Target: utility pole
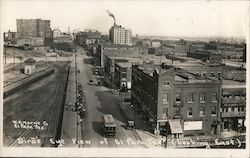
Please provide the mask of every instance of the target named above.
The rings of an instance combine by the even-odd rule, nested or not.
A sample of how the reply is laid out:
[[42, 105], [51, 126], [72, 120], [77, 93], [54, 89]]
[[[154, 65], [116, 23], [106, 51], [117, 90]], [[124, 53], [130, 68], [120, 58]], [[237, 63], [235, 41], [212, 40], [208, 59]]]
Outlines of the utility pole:
[[15, 51], [13, 51], [14, 55], [13, 60], [13, 72], [14, 74], [15, 66]]
[[6, 50], [5, 45], [3, 48], [5, 61], [4, 64], [6, 64]]

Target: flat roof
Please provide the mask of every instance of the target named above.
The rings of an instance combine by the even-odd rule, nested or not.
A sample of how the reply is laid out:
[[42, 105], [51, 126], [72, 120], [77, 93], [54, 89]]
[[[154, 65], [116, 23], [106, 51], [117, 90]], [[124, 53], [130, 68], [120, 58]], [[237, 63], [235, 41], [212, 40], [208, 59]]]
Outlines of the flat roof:
[[128, 62], [116, 62], [117, 65], [122, 68], [130, 68], [132, 65], [132, 63]]
[[226, 89], [237, 88], [246, 88], [246, 82], [242, 82], [231, 80], [222, 80], [222, 88]]

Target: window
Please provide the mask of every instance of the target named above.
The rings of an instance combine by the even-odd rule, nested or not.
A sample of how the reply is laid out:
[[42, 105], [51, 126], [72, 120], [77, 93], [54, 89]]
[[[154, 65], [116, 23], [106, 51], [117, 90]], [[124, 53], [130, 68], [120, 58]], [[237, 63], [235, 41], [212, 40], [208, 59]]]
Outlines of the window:
[[221, 72], [218, 72], [218, 77], [222, 76], [221, 75]]
[[213, 78], [214, 76], [214, 72], [212, 70], [211, 75]]
[[217, 93], [212, 93], [212, 102], [216, 102], [217, 100]]
[[192, 107], [189, 107], [187, 112], [187, 116], [190, 117], [192, 117]]
[[205, 107], [200, 107], [199, 114], [200, 117], [203, 117], [204, 115], [204, 113]]
[[169, 101], [169, 94], [167, 93], [163, 93], [163, 104], [167, 104]]
[[216, 115], [216, 107], [214, 106], [212, 106], [212, 114], [213, 116]]
[[239, 108], [237, 107], [235, 107], [234, 111], [237, 112], [239, 112]]
[[202, 92], [200, 94], [200, 102], [205, 102], [205, 94], [206, 93]]
[[176, 102], [181, 102], [181, 94], [180, 93], [176, 93]]
[[188, 102], [193, 102], [193, 93], [189, 93], [188, 96]]
[[175, 117], [180, 117], [180, 109], [179, 108], [175, 110]]
[[168, 112], [168, 108], [163, 108], [162, 111], [162, 116], [163, 114], [162, 118], [164, 119], [167, 118]]
[[163, 82], [164, 87], [165, 86], [169, 86], [169, 82]]

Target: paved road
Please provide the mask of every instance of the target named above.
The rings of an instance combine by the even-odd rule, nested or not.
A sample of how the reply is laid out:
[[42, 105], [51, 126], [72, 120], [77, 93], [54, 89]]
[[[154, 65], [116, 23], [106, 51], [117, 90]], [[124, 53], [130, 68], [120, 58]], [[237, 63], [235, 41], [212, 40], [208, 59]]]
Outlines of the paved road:
[[[120, 97], [116, 94], [112, 94], [108, 88], [101, 86], [95, 86], [96, 81], [91, 70], [92, 65], [88, 64], [85, 62], [88, 57], [84, 54], [82, 49], [78, 47], [77, 56], [77, 66], [80, 71], [78, 74], [78, 78], [79, 82], [83, 86], [83, 90], [86, 100], [87, 105], [86, 106], [87, 111], [86, 116], [83, 121], [82, 132], [83, 140], [89, 140], [92, 142], [89, 144], [84, 144], [83, 147], [124, 147], [128, 148], [137, 147], [145, 147], [139, 143], [139, 139], [135, 132], [130, 130], [126, 130], [125, 127], [126, 121], [126, 117], [120, 108], [118, 104]], [[117, 127], [116, 132], [116, 138], [104, 138], [101, 127], [101, 119], [104, 114], [113, 114]], [[90, 79], [94, 79], [94, 85], [89, 85], [88, 83]]]

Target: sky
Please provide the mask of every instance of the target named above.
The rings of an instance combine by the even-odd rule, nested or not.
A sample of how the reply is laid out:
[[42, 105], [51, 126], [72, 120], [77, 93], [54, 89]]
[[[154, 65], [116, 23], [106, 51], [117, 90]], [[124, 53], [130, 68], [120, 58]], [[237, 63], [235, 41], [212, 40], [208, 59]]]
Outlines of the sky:
[[129, 0], [120, 0], [116, 1], [112, 0], [108, 1], [94, 0], [36, 0], [1, 0], [1, 27], [4, 32], [9, 30], [16, 31], [16, 19], [20, 18], [27, 19], [34, 19], [38, 18], [51, 20], [51, 29], [58, 28], [63, 31], [67, 31], [69, 26], [71, 31], [77, 31], [87, 29], [96, 29], [105, 34], [113, 24], [113, 19], [107, 14], [107, 10], [113, 13], [116, 18], [116, 23], [124, 27], [131, 29], [134, 36], [137, 35], [176, 36], [196, 37], [197, 36], [214, 36], [241, 37], [246, 36], [249, 10], [249, 1], [214, 1], [210, 0], [204, 1], [199, 0], [193, 1], [188, 0], [179, 1], [159, 0], [155, 1], [149, 0], [139, 0], [135, 1]]

